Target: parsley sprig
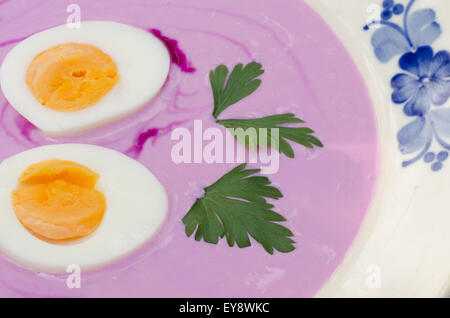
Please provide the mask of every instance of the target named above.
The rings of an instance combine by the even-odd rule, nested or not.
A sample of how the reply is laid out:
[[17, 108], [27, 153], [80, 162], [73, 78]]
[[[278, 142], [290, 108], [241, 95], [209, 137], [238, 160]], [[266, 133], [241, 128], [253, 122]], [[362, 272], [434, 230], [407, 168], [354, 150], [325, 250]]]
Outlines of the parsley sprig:
[[238, 247], [243, 248], [251, 245], [249, 235], [264, 247], [268, 253], [273, 254], [274, 249], [284, 253], [294, 251], [294, 242], [290, 237], [294, 236], [290, 230], [275, 222], [285, 221], [284, 217], [272, 210], [274, 206], [268, 203], [266, 198], [277, 200], [283, 196], [277, 188], [270, 186], [271, 182], [266, 176], [254, 175], [261, 171], [257, 169], [245, 169], [246, 164], [242, 164], [230, 171], [213, 184], [205, 188], [205, 194], [203, 198], [197, 200], [183, 219], [187, 236], [190, 237], [195, 231], [195, 237], [197, 241], [203, 240], [208, 243], [217, 244], [220, 239], [225, 237], [230, 248], [236, 243]]
[[236, 64], [228, 78], [229, 69], [224, 65], [220, 65], [214, 70], [210, 72], [210, 81], [213, 93], [214, 101], [214, 108], [213, 115], [215, 119], [227, 108], [253, 93], [261, 84], [261, 79], [255, 79], [264, 73], [261, 64], [255, 62], [251, 62], [245, 66], [242, 64]]
[[[323, 147], [323, 145], [319, 139], [312, 135], [315, 132], [311, 129], [306, 127], [286, 127], [280, 126], [286, 124], [300, 124], [305, 122], [298, 118], [297, 119], [294, 114], [286, 114], [274, 115], [256, 119], [234, 119], [220, 120], [216, 121], [227, 128], [231, 128], [234, 136], [241, 142], [245, 144], [248, 148], [253, 149], [255, 145], [273, 147], [290, 158], [294, 158], [295, 156], [293, 149], [286, 140], [290, 140], [309, 148], [313, 148], [314, 146]], [[245, 130], [249, 128], [255, 128], [257, 133], [255, 134], [256, 140], [252, 139], [250, 134], [248, 138], [237, 133], [239, 128], [241, 128]], [[267, 130], [267, 138], [261, 138], [259, 127]], [[278, 128], [278, 139], [272, 135], [272, 128]]]
[[[306, 127], [285, 127], [280, 125], [293, 124], [302, 124], [306, 122], [289, 113], [254, 119], [218, 119], [218, 116], [227, 108], [253, 93], [260, 86], [261, 80], [257, 78], [264, 73], [260, 63], [252, 62], [246, 65], [237, 64], [228, 77], [228, 69], [225, 65], [221, 65], [210, 72], [210, 82], [214, 98], [214, 107], [213, 116], [217, 119], [217, 123], [229, 128], [233, 128], [233, 136], [252, 150], [256, 145], [261, 146], [269, 146], [274, 148], [290, 158], [295, 158], [294, 152], [287, 140], [300, 144], [308, 148], [319, 147], [323, 147], [322, 142], [318, 138], [313, 135], [314, 131]], [[235, 133], [238, 128], [245, 130], [249, 128], [256, 128], [256, 139], [249, 136], [241, 138]], [[271, 135], [271, 128], [278, 128], [278, 139]], [[263, 138], [260, 134], [260, 128], [264, 128], [267, 133], [267, 138]]]

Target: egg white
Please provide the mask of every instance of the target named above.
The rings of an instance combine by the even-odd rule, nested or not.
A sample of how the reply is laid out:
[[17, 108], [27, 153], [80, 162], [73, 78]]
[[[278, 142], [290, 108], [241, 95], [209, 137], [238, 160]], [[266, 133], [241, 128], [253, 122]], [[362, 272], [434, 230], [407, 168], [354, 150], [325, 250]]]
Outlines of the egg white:
[[[136, 111], [147, 104], [158, 92], [165, 83], [170, 67], [170, 56], [164, 44], [153, 35], [142, 29], [119, 23], [103, 21], [88, 21], [81, 23], [81, 28], [69, 28], [63, 25], [37, 33], [24, 40], [14, 47], [6, 56], [0, 70], [0, 83], [4, 94], [8, 101], [18, 112], [46, 134], [53, 137], [64, 136], [73, 136], [120, 119]], [[26, 84], [26, 73], [29, 65], [38, 54], [57, 45], [70, 42], [93, 45], [107, 54], [113, 59], [117, 66], [120, 78], [114, 87], [96, 104], [82, 110], [71, 112], [59, 112], [42, 106], [32, 93]]]
[[[138, 162], [116, 151], [92, 145], [74, 144], [61, 144], [35, 148], [15, 155], [3, 161], [0, 166], [0, 252], [23, 267], [46, 272], [65, 272], [69, 264], [78, 264], [82, 270], [96, 268], [114, 261], [137, 249], [154, 236], [166, 218], [168, 203], [166, 191], [153, 174], [145, 167]], [[31, 165], [47, 159], [69, 160], [82, 164], [100, 175], [96, 188], [104, 193], [107, 203], [107, 208], [100, 226], [89, 236], [68, 244], [55, 244], [44, 241], [31, 234], [18, 220], [13, 210], [11, 193], [17, 186], [20, 175]]]

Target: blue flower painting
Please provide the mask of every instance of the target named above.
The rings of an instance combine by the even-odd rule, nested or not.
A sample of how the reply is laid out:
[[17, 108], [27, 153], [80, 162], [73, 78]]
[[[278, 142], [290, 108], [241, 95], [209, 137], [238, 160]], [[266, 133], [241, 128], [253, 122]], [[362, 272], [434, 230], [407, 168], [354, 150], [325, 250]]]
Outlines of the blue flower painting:
[[392, 78], [391, 84], [394, 91], [392, 95], [393, 102], [397, 104], [402, 104], [406, 102], [404, 109], [404, 113], [408, 116], [423, 116], [430, 112], [431, 106], [441, 106], [445, 104], [450, 96], [450, 54], [445, 51], [441, 51], [434, 55], [433, 49], [429, 46], [418, 47], [417, 52], [411, 53], [407, 53], [401, 57], [399, 64], [401, 69], [407, 72], [398, 74]]
[[[410, 0], [406, 6], [393, 0], [384, 0], [382, 4], [383, 10], [379, 20], [366, 25], [363, 29], [370, 30], [373, 25], [381, 26], [373, 33], [371, 42], [376, 56], [380, 62], [385, 63], [400, 55], [398, 66], [402, 71], [391, 79], [392, 95], [392, 100], [394, 104], [402, 105], [404, 114], [414, 119], [401, 129], [398, 135], [399, 148], [403, 154], [413, 157], [403, 162], [403, 166], [406, 167], [422, 159], [426, 163], [431, 164], [431, 171], [440, 171], [449, 157], [450, 144], [444, 140], [450, 139], [450, 108], [445, 107], [450, 97], [450, 52], [443, 50], [435, 53], [432, 44], [441, 34], [441, 27], [436, 21], [436, 12], [431, 9], [423, 9], [412, 12], [412, 8], [416, 0]], [[440, 150], [436, 153], [429, 151], [435, 143]], [[402, 22], [398, 24], [391, 21], [395, 16], [399, 16]]]

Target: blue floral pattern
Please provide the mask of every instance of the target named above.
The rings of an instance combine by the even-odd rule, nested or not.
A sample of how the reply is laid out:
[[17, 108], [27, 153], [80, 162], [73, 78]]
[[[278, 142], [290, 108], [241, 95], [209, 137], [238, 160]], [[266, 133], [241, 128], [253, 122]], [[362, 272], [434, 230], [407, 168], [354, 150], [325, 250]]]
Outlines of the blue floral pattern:
[[[374, 25], [378, 26], [377, 30], [373, 33], [371, 41], [377, 59], [384, 64], [390, 61], [395, 57], [400, 56], [398, 65], [402, 71], [391, 79], [392, 95], [393, 104], [403, 105], [403, 111], [405, 115], [413, 118], [411, 122], [402, 128], [398, 134], [399, 147], [402, 154], [413, 157], [403, 162], [403, 166], [406, 167], [422, 159], [425, 163], [430, 164], [433, 171], [440, 171], [449, 157], [450, 145], [446, 140], [450, 140], [450, 107], [445, 107], [450, 97], [450, 52], [443, 50], [435, 52], [432, 46], [435, 40], [439, 38], [442, 32], [441, 27], [436, 21], [436, 14], [434, 10], [429, 8], [412, 12], [412, 8], [416, 0], [409, 0], [406, 6], [393, 0], [384, 0], [382, 4], [383, 10], [379, 20], [372, 22], [365, 26], [363, 30], [370, 30]], [[436, 145], [439, 149], [437, 153], [428, 151]], [[397, 16], [401, 23], [395, 23], [391, 20]]]

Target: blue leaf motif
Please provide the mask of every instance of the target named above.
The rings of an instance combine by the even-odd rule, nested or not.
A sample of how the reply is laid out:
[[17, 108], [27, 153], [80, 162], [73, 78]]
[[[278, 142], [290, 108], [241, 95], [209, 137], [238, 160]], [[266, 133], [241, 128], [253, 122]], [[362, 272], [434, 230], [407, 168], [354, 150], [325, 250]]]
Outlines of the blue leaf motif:
[[409, 45], [403, 34], [397, 30], [390, 27], [382, 27], [375, 32], [372, 37], [371, 42], [374, 48], [376, 57], [382, 62], [385, 63], [389, 62], [394, 56], [402, 54], [406, 52], [411, 51]]
[[424, 117], [419, 117], [401, 129], [397, 136], [400, 146], [400, 151], [404, 154], [409, 154], [414, 153], [422, 149], [431, 141], [432, 135], [432, 131], [431, 126], [428, 120]]
[[425, 46], [432, 44], [441, 34], [441, 29], [440, 25], [436, 21], [436, 15], [434, 10], [430, 9], [423, 9], [411, 13], [407, 20], [408, 34], [412, 42], [416, 47]]
[[450, 138], [450, 108], [443, 108], [435, 110], [431, 114], [431, 116], [434, 128], [439, 137], [443, 137]]

